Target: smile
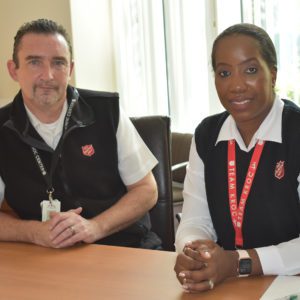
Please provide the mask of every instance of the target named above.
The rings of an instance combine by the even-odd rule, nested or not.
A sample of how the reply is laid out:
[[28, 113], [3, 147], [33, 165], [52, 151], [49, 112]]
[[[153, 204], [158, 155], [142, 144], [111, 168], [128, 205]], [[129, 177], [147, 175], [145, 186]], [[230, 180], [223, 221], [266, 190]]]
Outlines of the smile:
[[239, 105], [243, 105], [248, 103], [251, 101], [248, 99], [244, 99], [246, 100], [236, 100], [232, 101], [232, 104]]

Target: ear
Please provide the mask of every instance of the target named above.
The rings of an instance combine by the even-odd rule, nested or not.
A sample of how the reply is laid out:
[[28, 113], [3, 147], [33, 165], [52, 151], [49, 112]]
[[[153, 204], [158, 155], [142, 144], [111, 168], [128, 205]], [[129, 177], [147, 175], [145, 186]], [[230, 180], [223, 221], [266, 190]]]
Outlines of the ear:
[[70, 77], [71, 77], [74, 67], [74, 61], [71, 61], [70, 66], [69, 78]]
[[9, 60], [7, 63], [7, 65], [8, 71], [11, 77], [14, 81], [18, 81], [17, 71], [17, 67], [14, 61], [13, 60]]
[[274, 66], [271, 70], [272, 83], [272, 87], [274, 88], [276, 84], [277, 74], [277, 68], [275, 67]]

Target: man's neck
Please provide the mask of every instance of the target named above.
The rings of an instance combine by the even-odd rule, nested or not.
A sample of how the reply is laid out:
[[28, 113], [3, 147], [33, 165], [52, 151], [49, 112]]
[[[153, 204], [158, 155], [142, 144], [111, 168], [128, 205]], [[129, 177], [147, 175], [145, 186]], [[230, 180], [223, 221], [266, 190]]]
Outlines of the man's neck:
[[46, 106], [41, 108], [36, 107], [26, 104], [27, 109], [42, 123], [48, 124], [49, 123], [53, 123], [58, 120], [62, 111], [65, 101], [61, 102], [63, 103], [57, 103], [58, 105], [47, 107]]
[[26, 104], [26, 107], [29, 112], [42, 123], [47, 124], [53, 123], [58, 120], [60, 116], [64, 106], [66, 102], [64, 100], [62, 103], [58, 103], [61, 104], [56, 106], [57, 107], [46, 107], [41, 109], [36, 107], [32, 107], [32, 106]]

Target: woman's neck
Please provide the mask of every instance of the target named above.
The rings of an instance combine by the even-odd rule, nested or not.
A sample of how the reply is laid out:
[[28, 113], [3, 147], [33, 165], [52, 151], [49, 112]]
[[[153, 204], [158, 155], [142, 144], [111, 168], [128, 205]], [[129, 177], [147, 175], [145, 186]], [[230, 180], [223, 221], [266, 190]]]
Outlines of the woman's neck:
[[266, 118], [271, 110], [274, 102], [272, 101], [262, 112], [254, 117], [255, 118], [244, 120], [235, 120], [237, 127], [246, 146], [248, 147], [254, 135]]
[[241, 122], [236, 122], [237, 127], [246, 146], [248, 147], [254, 135], [261, 125], [265, 119], [266, 115], [258, 119], [256, 118], [252, 120], [249, 120]]
[[240, 126], [237, 124], [238, 129], [243, 140], [246, 146], [247, 147], [248, 147], [252, 139], [252, 138], [259, 127], [255, 128], [254, 127]]

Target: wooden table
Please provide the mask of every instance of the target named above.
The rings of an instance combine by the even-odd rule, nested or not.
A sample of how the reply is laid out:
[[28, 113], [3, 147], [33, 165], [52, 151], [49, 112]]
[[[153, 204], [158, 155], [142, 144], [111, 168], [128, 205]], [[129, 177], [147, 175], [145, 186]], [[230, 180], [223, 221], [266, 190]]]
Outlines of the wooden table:
[[95, 299], [108, 300], [188, 300], [192, 299], [237, 300], [258, 300], [275, 277], [264, 277], [242, 278], [229, 280], [210, 291], [199, 294], [185, 294], [176, 278], [173, 268], [176, 256], [174, 252], [169, 252], [94, 245], [83, 245], [67, 249], [50, 249], [28, 244], [0, 242], [0, 299], [7, 300], [49, 300], [77, 300], [91, 300]]

